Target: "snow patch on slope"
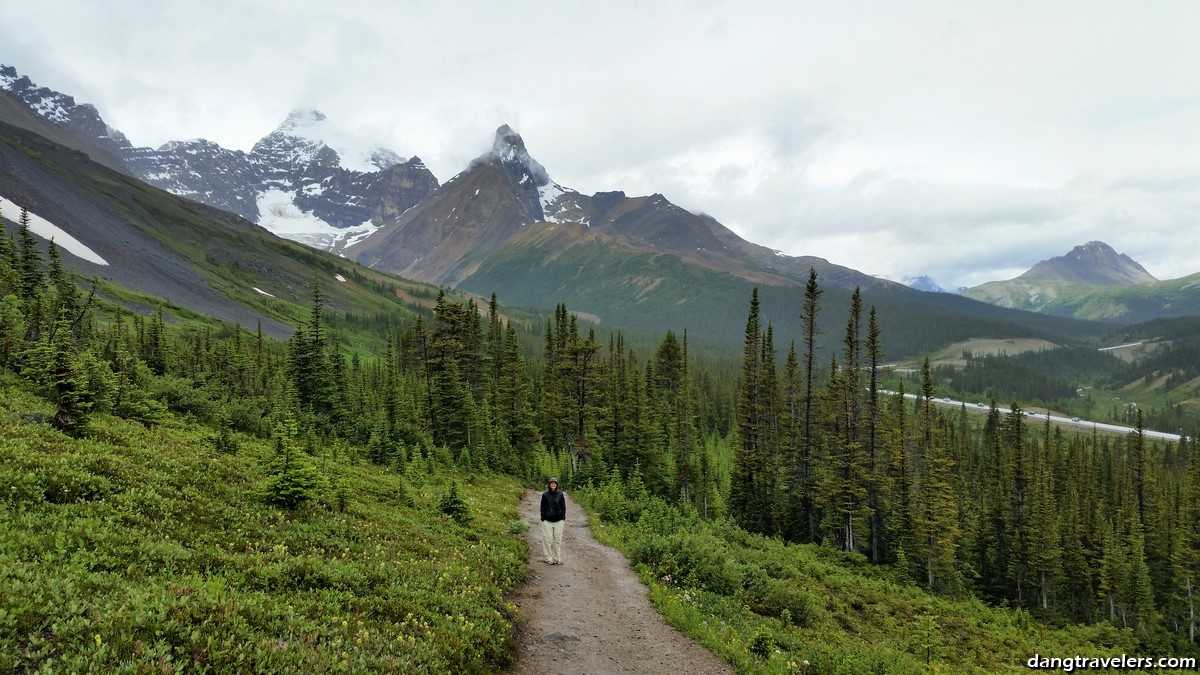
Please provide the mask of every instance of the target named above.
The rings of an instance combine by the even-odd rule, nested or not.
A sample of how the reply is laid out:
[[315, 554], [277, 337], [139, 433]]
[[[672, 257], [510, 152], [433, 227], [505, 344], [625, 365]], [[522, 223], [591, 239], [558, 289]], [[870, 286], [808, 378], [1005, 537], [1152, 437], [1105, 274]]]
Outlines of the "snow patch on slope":
[[[84, 260], [100, 265], [110, 264], [87, 246], [60, 228], [30, 211], [29, 216], [29, 230], [44, 239], [53, 240], [58, 247]], [[20, 222], [21, 208], [14, 203], [0, 196], [0, 213], [7, 223], [16, 225]]]
[[277, 236], [314, 247], [337, 252], [378, 230], [369, 220], [355, 227], [338, 228], [320, 218], [310, 211], [304, 211], [295, 205], [296, 190], [286, 191], [273, 188], [258, 194], [256, 202], [260, 216], [258, 224]]
[[563, 187], [552, 181], [537, 188], [544, 216], [545, 222], [556, 223], [564, 222], [554, 215], [555, 209], [552, 208], [561, 196], [567, 192]]

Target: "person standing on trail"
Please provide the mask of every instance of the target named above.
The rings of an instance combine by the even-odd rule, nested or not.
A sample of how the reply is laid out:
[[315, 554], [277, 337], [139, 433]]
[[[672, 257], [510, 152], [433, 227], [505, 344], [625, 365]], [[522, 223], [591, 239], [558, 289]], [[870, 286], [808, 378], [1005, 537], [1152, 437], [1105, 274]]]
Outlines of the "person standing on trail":
[[548, 490], [541, 495], [542, 544], [544, 560], [547, 564], [558, 565], [563, 564], [561, 551], [566, 512], [565, 496], [558, 488], [558, 482], [556, 478], [551, 478], [548, 483]]

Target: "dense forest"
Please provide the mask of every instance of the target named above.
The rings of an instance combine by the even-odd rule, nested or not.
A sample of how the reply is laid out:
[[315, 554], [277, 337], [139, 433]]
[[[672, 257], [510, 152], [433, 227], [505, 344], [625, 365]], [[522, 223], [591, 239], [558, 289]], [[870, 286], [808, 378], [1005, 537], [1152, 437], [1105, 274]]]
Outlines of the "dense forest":
[[821, 288], [813, 271], [804, 290], [799, 336], [782, 336], [761, 322], [758, 291], [750, 297], [740, 369], [722, 368], [690, 353], [688, 334], [667, 331], [652, 350], [638, 354], [618, 331], [599, 337], [560, 304], [540, 330], [539, 350], [524, 349], [531, 336], [505, 317], [495, 294], [485, 306], [438, 297], [430, 318], [385, 328], [384, 351], [375, 358], [345, 353], [329, 327], [349, 321], [328, 316], [319, 284], [313, 285], [309, 320], [284, 344], [231, 324], [221, 328], [174, 326], [160, 309], [146, 316], [128, 312], [79, 287], [52, 241], [44, 258], [23, 217], [15, 238], [0, 235], [0, 368], [16, 373], [54, 405], [53, 425], [72, 435], [87, 436], [91, 416], [110, 414], [152, 426], [167, 408], [212, 425], [216, 450], [234, 453], [233, 431], [276, 440], [264, 498], [288, 510], [307, 501], [322, 480], [314, 449], [339, 444], [362, 446], [370, 461], [418, 481], [428, 465], [445, 459], [469, 471], [506, 473], [533, 480], [556, 474], [569, 486], [599, 485], [615, 477], [707, 520], [729, 517], [746, 531], [858, 554], [938, 593], [1018, 607], [1049, 622], [1108, 623], [1133, 629], [1147, 647], [1184, 649], [1196, 643], [1196, 585], [1200, 580], [1200, 456], [1189, 443], [1151, 443], [1139, 430], [1126, 436], [1065, 434], [1057, 427], [1028, 425], [1020, 405], [992, 403], [983, 424], [933, 408], [937, 378], [926, 360], [914, 405], [900, 394], [883, 395], [880, 314], [855, 291], [838, 350], [820, 350], [818, 336], [843, 321], [821, 316]]

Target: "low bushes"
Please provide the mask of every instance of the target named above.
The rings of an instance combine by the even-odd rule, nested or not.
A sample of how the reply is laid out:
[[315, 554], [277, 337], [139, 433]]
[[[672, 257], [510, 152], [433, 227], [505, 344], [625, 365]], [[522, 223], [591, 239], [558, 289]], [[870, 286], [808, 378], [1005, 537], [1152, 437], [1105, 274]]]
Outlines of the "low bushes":
[[1023, 672], [1025, 660], [1035, 653], [1108, 656], [1114, 653], [1138, 653], [1139, 645], [1131, 630], [1107, 626], [1053, 628], [1030, 619], [1029, 614], [985, 606], [980, 601], [928, 594], [891, 567], [871, 565], [860, 556], [813, 545], [798, 545], [747, 533], [728, 521], [705, 521], [689, 506], [676, 506], [648, 496], [639, 487], [630, 492], [618, 476], [612, 475], [602, 486], [575, 490], [572, 495], [600, 521], [594, 529], [599, 539], [624, 551], [650, 588], [650, 597], [669, 622], [746, 673], [834, 673]]

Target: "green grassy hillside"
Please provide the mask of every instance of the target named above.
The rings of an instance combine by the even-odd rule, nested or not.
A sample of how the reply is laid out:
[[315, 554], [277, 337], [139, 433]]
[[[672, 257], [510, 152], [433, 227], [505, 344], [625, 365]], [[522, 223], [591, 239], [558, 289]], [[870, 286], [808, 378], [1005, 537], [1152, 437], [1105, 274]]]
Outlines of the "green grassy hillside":
[[1159, 318], [1200, 315], [1200, 272], [1178, 279], [1131, 285], [1105, 286], [1054, 280], [1014, 280], [988, 283], [964, 292], [969, 297], [1001, 306], [1064, 317], [1132, 324]]
[[[511, 526], [522, 487], [511, 478], [460, 474], [447, 463], [422, 464], [411, 483], [394, 471], [365, 465], [355, 447], [336, 445], [312, 449], [322, 480], [315, 501], [292, 512], [265, 502], [260, 489], [273, 450], [268, 442], [238, 435], [236, 453], [217, 453], [210, 428], [171, 414], [153, 428], [106, 416], [95, 418], [88, 440], [75, 440], [49, 427], [50, 405], [3, 378], [0, 386], [0, 672], [487, 672], [508, 663], [515, 654], [514, 611], [502, 595], [524, 576], [525, 542]], [[453, 476], [460, 479], [473, 519], [465, 525], [444, 517], [437, 506]]]

